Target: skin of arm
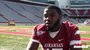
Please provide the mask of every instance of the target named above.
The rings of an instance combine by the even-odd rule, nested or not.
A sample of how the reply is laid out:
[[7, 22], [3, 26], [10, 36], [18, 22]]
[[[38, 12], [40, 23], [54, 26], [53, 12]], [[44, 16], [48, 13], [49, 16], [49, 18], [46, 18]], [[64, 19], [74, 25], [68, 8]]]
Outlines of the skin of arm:
[[28, 46], [26, 50], [38, 50], [39, 44], [40, 43], [32, 42], [28, 45]]

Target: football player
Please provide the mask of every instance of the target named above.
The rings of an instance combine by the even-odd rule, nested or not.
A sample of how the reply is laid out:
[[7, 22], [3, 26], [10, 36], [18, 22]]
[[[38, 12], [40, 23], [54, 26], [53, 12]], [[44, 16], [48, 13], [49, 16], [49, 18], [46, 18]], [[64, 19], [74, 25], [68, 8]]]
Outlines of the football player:
[[32, 36], [32, 38], [29, 43], [27, 49], [28, 50], [38, 50], [39, 44], [43, 45], [42, 46], [42, 50], [83, 50], [80, 48], [74, 48], [74, 45], [79, 44], [81, 43], [80, 39], [80, 35], [79, 32], [80, 34], [78, 27], [75, 25], [71, 23], [66, 21], [62, 21], [62, 13], [60, 9], [61, 8], [59, 8], [56, 6], [49, 6], [44, 9], [44, 14], [43, 12], [44, 16], [44, 19], [43, 17], [44, 21], [44, 24], [40, 24], [38, 25], [34, 28], [34, 32]]

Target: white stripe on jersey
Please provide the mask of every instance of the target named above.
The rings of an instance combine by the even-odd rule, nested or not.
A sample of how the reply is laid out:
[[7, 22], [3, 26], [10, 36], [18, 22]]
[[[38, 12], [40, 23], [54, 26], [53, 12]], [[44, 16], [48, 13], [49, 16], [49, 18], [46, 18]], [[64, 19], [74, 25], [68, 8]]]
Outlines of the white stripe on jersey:
[[34, 39], [30, 40], [37, 43], [41, 43], [37, 40]]
[[71, 42], [70, 40], [70, 45], [79, 44], [81, 44], [81, 41], [79, 40], [72, 40]]
[[80, 34], [80, 31], [78, 29], [75, 33], [75, 35], [78, 34]]

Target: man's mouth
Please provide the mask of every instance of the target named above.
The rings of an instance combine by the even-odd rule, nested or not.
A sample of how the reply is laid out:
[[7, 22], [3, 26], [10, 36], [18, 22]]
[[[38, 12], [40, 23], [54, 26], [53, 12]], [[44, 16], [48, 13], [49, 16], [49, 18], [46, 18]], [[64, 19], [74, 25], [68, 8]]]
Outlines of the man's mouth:
[[46, 20], [45, 24], [49, 24], [48, 20], [47, 22]]
[[49, 23], [44, 23], [47, 25], [49, 25]]
[[47, 21], [45, 22], [46, 26], [49, 26], [51, 24]]

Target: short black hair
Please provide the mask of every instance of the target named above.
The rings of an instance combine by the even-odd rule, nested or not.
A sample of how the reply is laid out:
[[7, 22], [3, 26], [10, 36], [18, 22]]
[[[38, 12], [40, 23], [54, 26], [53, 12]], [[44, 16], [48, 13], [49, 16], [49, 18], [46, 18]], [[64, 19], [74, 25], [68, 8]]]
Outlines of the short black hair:
[[62, 14], [61, 9], [59, 7], [52, 5], [48, 6], [47, 5], [47, 9], [55, 9], [58, 13]]

